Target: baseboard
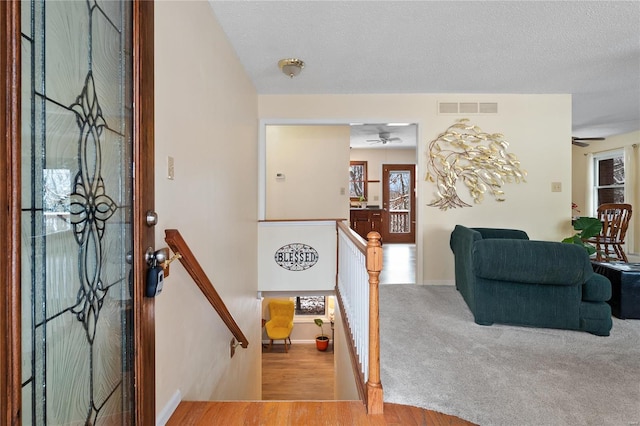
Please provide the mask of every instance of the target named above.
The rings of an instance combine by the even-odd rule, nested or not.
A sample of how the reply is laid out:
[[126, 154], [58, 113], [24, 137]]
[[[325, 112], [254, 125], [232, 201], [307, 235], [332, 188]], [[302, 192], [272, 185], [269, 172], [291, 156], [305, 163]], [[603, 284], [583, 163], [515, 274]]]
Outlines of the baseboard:
[[165, 406], [157, 416], [156, 421], [156, 426], [165, 426], [168, 421], [177, 408], [182, 399], [180, 390], [178, 389], [174, 393]]

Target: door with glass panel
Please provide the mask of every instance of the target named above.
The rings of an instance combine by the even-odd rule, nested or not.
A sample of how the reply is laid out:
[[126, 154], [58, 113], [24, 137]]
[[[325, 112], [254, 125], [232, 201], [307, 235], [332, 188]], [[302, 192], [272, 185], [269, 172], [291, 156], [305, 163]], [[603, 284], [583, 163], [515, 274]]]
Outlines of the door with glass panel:
[[382, 235], [384, 243], [415, 243], [415, 165], [409, 164], [387, 164], [383, 166], [383, 230]]
[[136, 7], [133, 2], [97, 0], [54, 1], [21, 1], [22, 86], [22, 189], [21, 206], [22, 247], [21, 260], [22, 423], [43, 425], [98, 424], [132, 424], [136, 422], [134, 385], [137, 381], [134, 354], [134, 319], [142, 301], [138, 300], [139, 272], [134, 273], [134, 257], [139, 251], [134, 241], [133, 164], [135, 132], [134, 113], [133, 18]]

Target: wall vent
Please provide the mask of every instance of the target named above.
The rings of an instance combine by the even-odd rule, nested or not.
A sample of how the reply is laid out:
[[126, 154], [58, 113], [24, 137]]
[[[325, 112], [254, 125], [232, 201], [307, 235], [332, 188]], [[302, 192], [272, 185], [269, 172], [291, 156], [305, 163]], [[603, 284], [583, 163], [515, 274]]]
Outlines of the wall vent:
[[495, 102], [485, 102], [483, 103], [479, 103], [479, 113], [494, 114], [498, 113], [498, 104]]
[[458, 103], [450, 103], [443, 102], [439, 103], [439, 113], [449, 114], [454, 113], [458, 113]]
[[469, 114], [474, 114], [478, 113], [478, 104], [476, 103], [470, 103], [466, 102], [464, 103], [460, 103], [459, 106], [459, 111], [460, 113]]
[[439, 114], [498, 114], [498, 106], [497, 102], [459, 102], [461, 103], [453, 102], [438, 102], [438, 110]]

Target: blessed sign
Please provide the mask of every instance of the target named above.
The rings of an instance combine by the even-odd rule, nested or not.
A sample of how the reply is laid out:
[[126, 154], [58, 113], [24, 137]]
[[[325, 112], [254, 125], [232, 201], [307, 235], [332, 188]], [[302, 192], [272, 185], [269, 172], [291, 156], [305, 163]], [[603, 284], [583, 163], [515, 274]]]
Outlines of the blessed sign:
[[283, 268], [290, 271], [302, 271], [310, 268], [316, 264], [319, 258], [318, 253], [314, 248], [308, 245], [300, 243], [291, 243], [280, 248], [275, 252], [274, 259], [277, 264]]

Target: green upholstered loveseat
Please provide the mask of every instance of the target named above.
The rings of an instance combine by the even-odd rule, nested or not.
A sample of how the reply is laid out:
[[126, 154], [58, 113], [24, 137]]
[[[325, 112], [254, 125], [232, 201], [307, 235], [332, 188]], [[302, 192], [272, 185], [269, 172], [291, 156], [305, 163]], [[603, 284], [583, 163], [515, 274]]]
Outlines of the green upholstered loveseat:
[[450, 245], [455, 257], [455, 277], [456, 287], [463, 297], [474, 316], [476, 324], [485, 325], [498, 323], [550, 328], [581, 330], [597, 335], [608, 336], [612, 325], [610, 305], [606, 302], [611, 296], [611, 285], [608, 279], [593, 272], [588, 255], [584, 249], [577, 245], [554, 242], [530, 240], [525, 232], [518, 230], [483, 228], [468, 228], [457, 224], [451, 235]]

